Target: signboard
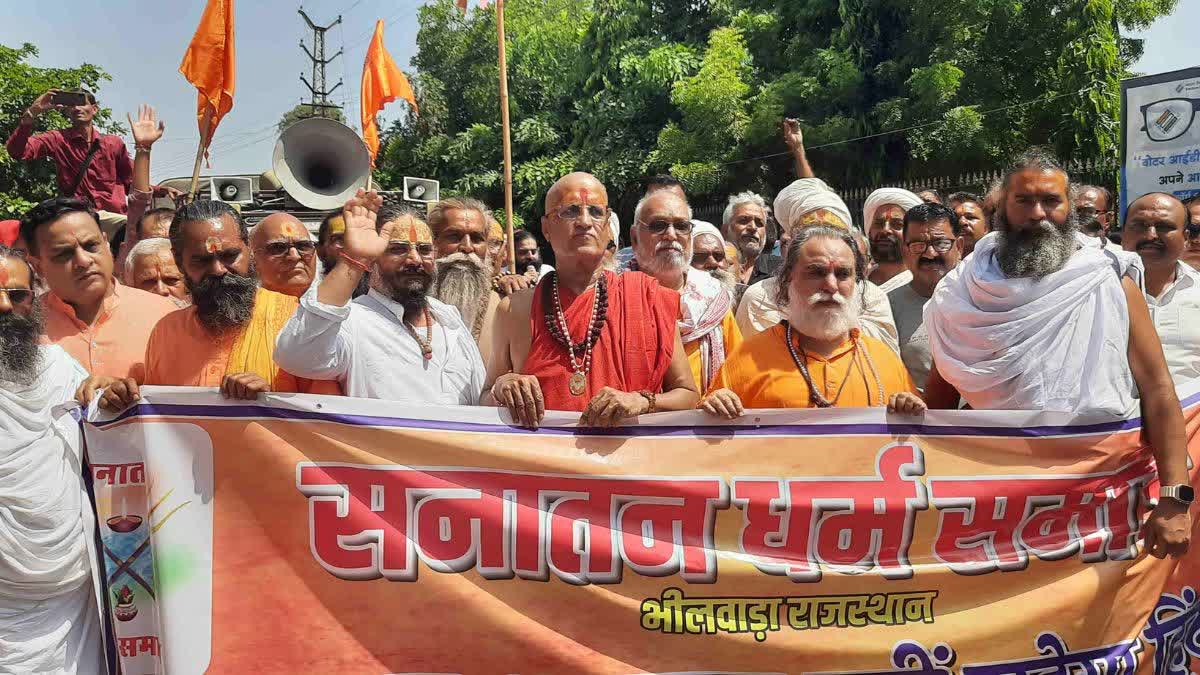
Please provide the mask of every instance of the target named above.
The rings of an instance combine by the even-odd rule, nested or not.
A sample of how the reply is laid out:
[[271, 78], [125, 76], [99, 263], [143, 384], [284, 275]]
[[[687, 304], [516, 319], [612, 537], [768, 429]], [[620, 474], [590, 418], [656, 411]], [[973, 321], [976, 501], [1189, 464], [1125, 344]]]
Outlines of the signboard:
[[1130, 202], [1149, 192], [1166, 192], [1183, 199], [1200, 193], [1200, 119], [1200, 66], [1176, 71], [1125, 80], [1121, 84], [1122, 156], [1120, 207], [1122, 219]]

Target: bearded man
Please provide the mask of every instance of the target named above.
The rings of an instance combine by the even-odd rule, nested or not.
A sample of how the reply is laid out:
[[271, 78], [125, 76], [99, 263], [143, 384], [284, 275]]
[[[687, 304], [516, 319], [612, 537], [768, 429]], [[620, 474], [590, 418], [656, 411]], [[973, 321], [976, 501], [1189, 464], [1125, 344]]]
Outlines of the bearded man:
[[286, 213], [274, 213], [262, 220], [252, 231], [250, 243], [262, 287], [270, 291], [299, 298], [312, 283], [316, 275], [316, 246], [304, 225], [293, 215]]
[[[344, 206], [345, 237], [340, 263], [301, 299], [300, 307], [280, 335], [274, 356], [282, 366], [304, 377], [337, 380], [348, 395], [426, 405], [477, 405], [486, 372], [475, 341], [456, 308], [428, 296], [434, 281], [435, 237], [418, 213], [406, 207], [384, 206], [378, 194], [361, 191]], [[360, 277], [370, 269], [371, 289], [366, 296], [351, 299]]]
[[33, 271], [21, 254], [0, 245], [0, 434], [4, 439], [0, 459], [0, 539], [5, 543], [0, 560], [0, 646], [0, 673], [107, 673], [103, 648], [99, 571], [91, 549], [95, 523], [87, 491], [83, 480], [80, 429], [72, 417], [53, 408], [70, 401], [88, 374], [61, 346], [41, 344], [42, 316], [40, 301], [33, 292]]
[[693, 220], [691, 266], [693, 270], [706, 272], [722, 284], [735, 300], [735, 306], [738, 299], [736, 271], [730, 265], [736, 263], [737, 252], [733, 248], [734, 260], [729, 259], [729, 247], [718, 229], [712, 224], [705, 221]]
[[767, 232], [768, 206], [761, 196], [752, 192], [743, 192], [730, 197], [723, 215], [722, 225], [723, 233], [727, 241], [734, 243], [740, 253], [743, 264], [743, 273], [738, 282], [751, 285], [769, 277], [777, 270], [781, 262], [780, 256], [764, 250], [767, 244]]
[[779, 275], [777, 304], [787, 308], [787, 320], [747, 339], [725, 361], [701, 407], [711, 414], [733, 420], [743, 414], [745, 408], [792, 408], [886, 406], [892, 411], [916, 414], [925, 410], [899, 357], [885, 344], [860, 332], [855, 289], [863, 279], [864, 259], [849, 231], [829, 226], [810, 226], [794, 230]]
[[902, 235], [904, 214], [908, 209], [924, 202], [919, 197], [906, 189], [886, 187], [873, 191], [867, 198], [864, 205], [864, 225], [870, 245], [871, 255], [877, 267], [868, 279], [880, 287], [885, 294], [911, 281], [912, 275], [905, 265], [902, 253]]
[[532, 233], [524, 229], [519, 229], [514, 234], [514, 238], [517, 262], [516, 271], [528, 277], [535, 283], [548, 272], [553, 271], [553, 267], [544, 264], [538, 242]]
[[260, 288], [249, 244], [248, 230], [240, 215], [225, 202], [198, 200], [179, 209], [169, 230], [173, 253], [192, 298], [193, 306], [173, 312], [158, 322], [150, 336], [146, 349], [146, 384], [207, 387], [218, 387], [225, 397], [252, 400], [265, 392], [338, 393], [336, 383], [303, 381], [282, 369], [271, 359], [276, 338], [299, 304], [295, 297]]
[[680, 314], [679, 295], [643, 273], [628, 271], [618, 275], [601, 267], [612, 236], [609, 221], [608, 196], [604, 186], [591, 174], [573, 172], [557, 181], [547, 192], [541, 226], [556, 256], [557, 270], [540, 280], [536, 288], [505, 297], [497, 311], [496, 335], [482, 404], [506, 406], [518, 424], [536, 428], [546, 409], [582, 411], [580, 426], [611, 426], [624, 419], [661, 410], [693, 409], [699, 398], [677, 324]]
[[1086, 242], [1078, 227], [1070, 197], [1068, 175], [1058, 162], [1041, 150], [1033, 149], [1021, 156], [1002, 178], [994, 231], [980, 240], [975, 251], [939, 283], [924, 311], [933, 363], [926, 389], [926, 401], [934, 408], [957, 408], [960, 397], [973, 408], [1086, 413], [1122, 418], [1141, 413], [1143, 436], [1153, 450], [1163, 494], [1144, 528], [1146, 549], [1157, 558], [1186, 552], [1192, 529], [1188, 511], [1191, 495], [1182, 412], [1138, 278], [1142, 262], [1132, 254], [1115, 255]]
[[742, 339], [732, 313], [733, 305], [732, 295], [726, 287], [710, 275], [689, 267], [693, 237], [692, 208], [672, 192], [660, 191], [643, 198], [635, 208], [635, 253], [639, 269], [653, 277], [664, 287], [679, 292], [682, 312], [679, 322], [680, 334], [693, 376], [701, 392], [706, 391], [727, 355], [741, 343]]

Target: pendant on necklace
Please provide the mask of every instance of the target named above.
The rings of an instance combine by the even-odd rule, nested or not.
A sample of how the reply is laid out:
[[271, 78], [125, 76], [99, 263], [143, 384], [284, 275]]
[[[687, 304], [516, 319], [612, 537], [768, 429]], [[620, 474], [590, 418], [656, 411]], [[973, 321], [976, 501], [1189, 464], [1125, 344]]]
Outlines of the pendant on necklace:
[[423, 357], [427, 360], [431, 360], [433, 356], [433, 351], [431, 347], [422, 346], [422, 351]]
[[582, 396], [585, 392], [587, 383], [585, 374], [581, 371], [575, 371], [571, 376], [569, 380], [569, 391], [575, 396]]

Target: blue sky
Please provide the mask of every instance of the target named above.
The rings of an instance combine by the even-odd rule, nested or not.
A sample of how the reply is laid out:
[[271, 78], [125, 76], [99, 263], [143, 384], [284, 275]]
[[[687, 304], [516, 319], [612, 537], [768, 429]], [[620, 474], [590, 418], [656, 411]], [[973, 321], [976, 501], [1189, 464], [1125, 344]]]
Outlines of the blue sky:
[[[101, 66], [114, 77], [99, 92], [102, 103], [122, 117], [143, 102], [154, 104], [167, 124], [167, 134], [155, 149], [152, 166], [154, 180], [190, 174], [197, 141], [195, 91], [176, 71], [205, 4], [203, 0], [123, 0], [52, 2], [43, 0], [9, 7], [5, 20], [0, 22], [0, 43], [13, 46], [28, 41], [40, 47], [39, 66], [68, 67], [87, 61]], [[311, 50], [311, 34], [292, 0], [237, 0], [238, 83], [234, 109], [223, 121], [212, 148], [212, 168], [203, 170], [207, 174], [258, 173], [269, 168], [279, 117], [309, 95], [299, 78], [301, 72], [310, 77], [310, 64], [298, 44], [302, 37]], [[416, 13], [423, 0], [306, 0], [302, 5], [315, 22], [325, 26], [341, 14], [344, 22], [327, 33], [327, 55], [344, 47], [345, 53], [328, 66], [327, 77], [334, 83], [341, 77], [345, 82], [330, 98], [346, 106], [347, 118], [357, 130], [359, 81], [366, 47], [376, 18], [386, 19], [385, 44], [401, 68], [407, 69], [416, 49]], [[1184, 27], [1200, 25], [1200, 1], [1182, 0], [1174, 13], [1138, 36], [1147, 39], [1145, 55], [1135, 68], [1142, 73], [1156, 73], [1200, 64]], [[388, 120], [401, 116], [404, 103], [394, 103], [382, 115]]]

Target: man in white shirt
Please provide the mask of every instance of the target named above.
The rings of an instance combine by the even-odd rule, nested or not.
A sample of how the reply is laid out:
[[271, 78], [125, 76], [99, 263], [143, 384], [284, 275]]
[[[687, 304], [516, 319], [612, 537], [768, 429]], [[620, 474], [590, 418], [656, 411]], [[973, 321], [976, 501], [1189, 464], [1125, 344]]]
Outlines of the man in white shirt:
[[1135, 251], [1145, 264], [1145, 287], [1147, 303], [1161, 342], [1168, 368], [1176, 385], [1200, 377], [1200, 273], [1179, 260], [1184, 250], [1187, 213], [1183, 204], [1175, 196], [1165, 193], [1150, 193], [1137, 198], [1127, 209], [1122, 246], [1127, 251]]
[[1121, 251], [1122, 247], [1109, 239], [1109, 234], [1113, 216], [1111, 191], [1104, 187], [1091, 185], [1072, 185], [1073, 204], [1081, 232], [1086, 235], [1101, 240], [1105, 249]]
[[[278, 337], [274, 356], [279, 366], [299, 376], [314, 379], [337, 379], [346, 395], [428, 405], [477, 405], [486, 374], [478, 347], [456, 308], [427, 296], [433, 280], [435, 251], [431, 230], [415, 211], [383, 205], [378, 194], [360, 192], [343, 207], [344, 241], [339, 263], [302, 297], [299, 308]], [[350, 301], [362, 275], [370, 270], [369, 294]]]

